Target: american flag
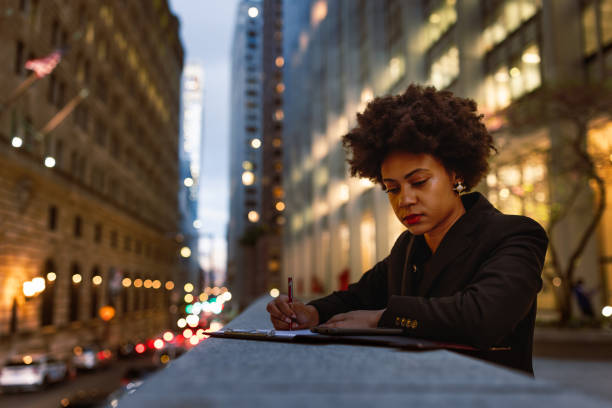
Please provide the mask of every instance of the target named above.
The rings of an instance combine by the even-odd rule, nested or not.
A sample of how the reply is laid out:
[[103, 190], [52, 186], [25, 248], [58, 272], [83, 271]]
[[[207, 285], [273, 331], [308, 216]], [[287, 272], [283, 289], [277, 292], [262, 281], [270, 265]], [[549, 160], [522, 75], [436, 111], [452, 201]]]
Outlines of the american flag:
[[63, 53], [59, 50], [57, 50], [47, 56], [42, 58], [29, 60], [25, 64], [25, 68], [34, 71], [37, 77], [41, 78], [51, 73], [60, 61]]

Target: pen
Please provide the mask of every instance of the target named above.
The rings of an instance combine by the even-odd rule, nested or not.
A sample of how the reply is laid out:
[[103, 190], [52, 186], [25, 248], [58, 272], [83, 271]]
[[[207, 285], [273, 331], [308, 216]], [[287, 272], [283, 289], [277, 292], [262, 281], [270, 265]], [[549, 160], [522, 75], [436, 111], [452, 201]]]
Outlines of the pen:
[[[289, 303], [292, 304], [293, 302], [293, 281], [292, 277], [288, 277], [288, 295]], [[289, 329], [291, 332], [292, 328], [292, 323], [290, 323], [289, 325]], [[291, 319], [292, 321], [293, 323], [293, 319]]]

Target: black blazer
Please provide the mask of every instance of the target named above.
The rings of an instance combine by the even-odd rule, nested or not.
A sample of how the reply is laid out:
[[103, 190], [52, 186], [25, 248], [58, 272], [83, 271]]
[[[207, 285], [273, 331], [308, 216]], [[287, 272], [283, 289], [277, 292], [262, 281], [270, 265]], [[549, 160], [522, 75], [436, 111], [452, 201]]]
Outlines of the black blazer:
[[[467, 354], [533, 374], [532, 361], [532, 350], [537, 294], [542, 288], [541, 275], [548, 243], [547, 235], [540, 225], [528, 217], [503, 214], [493, 207], [481, 193], [469, 193], [461, 197], [466, 212], [448, 231], [436, 251], [431, 257], [420, 281], [412, 281], [416, 260], [429, 250], [423, 236], [414, 236], [407, 231], [400, 235], [387, 258], [378, 263], [345, 291], [337, 291], [326, 297], [310, 302], [318, 310], [321, 324], [336, 314], [354, 310], [376, 310], [386, 308], [379, 322], [379, 327], [401, 327], [409, 335], [421, 338], [470, 344], [480, 349]], [[509, 347], [506, 351], [498, 350]]]

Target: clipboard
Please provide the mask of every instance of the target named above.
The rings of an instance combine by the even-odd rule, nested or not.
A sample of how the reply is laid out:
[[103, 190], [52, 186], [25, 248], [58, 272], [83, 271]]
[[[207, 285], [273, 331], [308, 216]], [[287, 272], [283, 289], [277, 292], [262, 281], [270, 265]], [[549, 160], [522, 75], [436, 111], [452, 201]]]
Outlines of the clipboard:
[[[289, 342], [307, 344], [338, 344], [378, 346], [398, 348], [407, 350], [422, 351], [441, 349], [473, 351], [478, 351], [478, 349], [468, 345], [433, 341], [401, 335], [402, 329], [386, 329], [382, 328], [364, 329], [341, 329], [329, 330], [330, 328], [314, 328], [310, 330], [279, 331], [272, 329], [225, 329], [220, 331], [207, 333], [210, 337], [263, 341]], [[320, 333], [325, 330], [329, 333]]]

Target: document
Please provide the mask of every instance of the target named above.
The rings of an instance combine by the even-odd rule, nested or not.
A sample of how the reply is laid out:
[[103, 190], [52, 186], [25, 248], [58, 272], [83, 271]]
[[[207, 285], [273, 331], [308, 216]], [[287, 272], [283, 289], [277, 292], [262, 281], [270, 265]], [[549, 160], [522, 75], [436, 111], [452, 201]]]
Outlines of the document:
[[216, 333], [216, 334], [237, 335], [243, 335], [246, 337], [254, 336], [257, 337], [259, 336], [264, 337], [274, 337], [291, 339], [296, 336], [319, 336], [319, 334], [311, 332], [310, 329], [296, 330], [289, 331], [269, 329], [226, 329], [224, 330]]

